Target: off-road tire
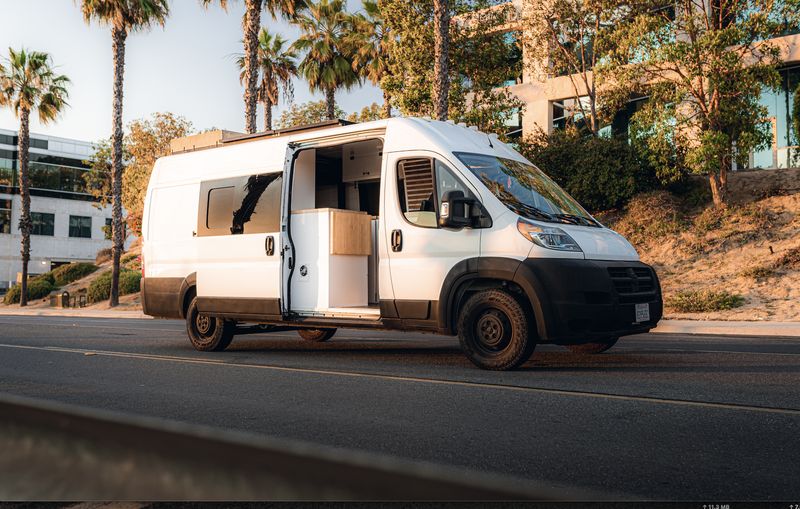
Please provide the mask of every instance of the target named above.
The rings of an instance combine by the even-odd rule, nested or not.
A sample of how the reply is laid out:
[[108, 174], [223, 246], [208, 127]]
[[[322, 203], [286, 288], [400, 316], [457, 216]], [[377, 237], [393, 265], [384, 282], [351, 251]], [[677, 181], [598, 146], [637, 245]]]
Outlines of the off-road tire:
[[573, 354], [585, 355], [600, 354], [612, 348], [617, 342], [619, 338], [612, 338], [603, 341], [580, 344], [572, 345], [567, 345], [567, 347]]
[[337, 330], [335, 327], [331, 329], [300, 329], [297, 331], [301, 338], [307, 341], [314, 342], [324, 342], [328, 340], [333, 337]]
[[186, 327], [189, 338], [194, 348], [199, 351], [221, 351], [229, 346], [235, 334], [235, 322], [215, 317], [210, 317], [199, 313], [197, 309], [197, 297], [194, 297], [189, 304], [186, 314]]
[[490, 370], [510, 370], [520, 366], [530, 358], [536, 346], [536, 340], [533, 324], [521, 303], [513, 296], [505, 291], [493, 289], [479, 292], [471, 296], [463, 306], [459, 314], [457, 329], [462, 350], [470, 361], [480, 368]]

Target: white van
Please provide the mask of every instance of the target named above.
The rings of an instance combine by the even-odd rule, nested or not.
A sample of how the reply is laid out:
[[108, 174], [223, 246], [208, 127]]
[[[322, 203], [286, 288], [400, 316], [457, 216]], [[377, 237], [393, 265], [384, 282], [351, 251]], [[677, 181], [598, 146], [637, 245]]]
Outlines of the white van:
[[268, 331], [274, 324], [295, 329], [304, 340], [325, 341], [340, 327], [406, 330], [458, 336], [465, 355], [480, 368], [501, 370], [517, 367], [529, 358], [538, 342], [560, 344], [582, 353], [596, 353], [611, 348], [620, 336], [650, 331], [662, 316], [662, 298], [657, 276], [623, 237], [600, 224], [560, 187], [508, 145], [466, 126], [418, 118], [396, 118], [350, 125], [340, 121], [230, 138], [210, 148], [190, 150], [158, 159], [146, 195], [143, 223], [143, 308], [151, 316], [186, 319], [188, 335], [196, 350], [224, 350], [236, 334]]

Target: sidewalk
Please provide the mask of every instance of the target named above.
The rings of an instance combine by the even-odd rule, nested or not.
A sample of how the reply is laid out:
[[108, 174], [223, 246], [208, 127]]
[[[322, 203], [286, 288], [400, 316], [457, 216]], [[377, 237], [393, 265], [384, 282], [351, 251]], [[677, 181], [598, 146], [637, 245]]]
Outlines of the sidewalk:
[[[737, 321], [673, 320], [660, 320], [658, 327], [650, 332], [657, 333], [692, 334], [732, 335], [753, 336], [793, 336], [800, 337], [800, 322]], [[51, 316], [122, 319], [152, 319], [152, 317], [145, 315], [140, 311], [77, 309], [31, 308], [23, 309], [16, 306], [0, 306], [0, 316], [16, 315], [27, 316]]]

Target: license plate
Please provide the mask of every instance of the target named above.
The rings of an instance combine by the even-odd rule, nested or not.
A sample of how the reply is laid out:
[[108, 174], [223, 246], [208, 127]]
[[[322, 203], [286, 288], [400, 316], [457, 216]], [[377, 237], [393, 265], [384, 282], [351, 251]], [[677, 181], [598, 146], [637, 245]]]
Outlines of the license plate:
[[650, 320], [649, 303], [640, 303], [635, 305], [635, 323], [645, 322]]

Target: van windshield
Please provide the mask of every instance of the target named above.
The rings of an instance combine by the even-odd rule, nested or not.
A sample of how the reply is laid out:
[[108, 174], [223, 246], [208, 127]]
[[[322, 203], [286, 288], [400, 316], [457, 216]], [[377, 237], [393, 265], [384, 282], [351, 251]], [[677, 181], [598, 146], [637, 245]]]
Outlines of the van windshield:
[[580, 204], [535, 166], [514, 160], [481, 154], [467, 153], [455, 153], [456, 157], [505, 205], [514, 212], [524, 217], [541, 221], [558, 222], [591, 226], [601, 226]]

